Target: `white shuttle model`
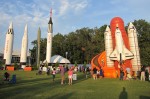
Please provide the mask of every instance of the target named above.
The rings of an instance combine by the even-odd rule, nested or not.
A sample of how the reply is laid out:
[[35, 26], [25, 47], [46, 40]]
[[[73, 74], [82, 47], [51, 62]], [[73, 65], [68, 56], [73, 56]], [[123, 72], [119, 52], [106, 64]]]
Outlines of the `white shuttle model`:
[[122, 62], [125, 61], [125, 60], [134, 58], [134, 56], [132, 52], [131, 52], [125, 47], [121, 32], [119, 28], [116, 28], [115, 35], [116, 45], [114, 51], [110, 54], [109, 58], [112, 60], [117, 60], [120, 64], [124, 63]]
[[20, 60], [21, 68], [24, 68], [26, 66], [27, 60], [28, 44], [28, 28], [26, 24], [25, 28], [24, 33], [22, 40], [21, 53]]
[[13, 27], [13, 23], [11, 22], [9, 26], [8, 30], [6, 34], [6, 38], [5, 43], [4, 53], [5, 65], [8, 66], [6, 65], [11, 65], [12, 54], [13, 48], [13, 44], [14, 34]]

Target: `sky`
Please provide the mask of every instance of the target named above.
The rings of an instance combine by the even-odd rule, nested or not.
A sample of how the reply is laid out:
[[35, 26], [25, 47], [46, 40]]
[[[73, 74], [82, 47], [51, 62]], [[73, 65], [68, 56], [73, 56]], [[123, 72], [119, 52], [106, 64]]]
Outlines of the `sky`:
[[149, 22], [150, 22], [150, 14], [148, 10], [150, 9], [150, 0], [0, 0], [0, 52], [3, 52], [5, 43], [5, 38], [10, 22], [13, 22], [14, 36], [14, 40], [13, 51], [20, 51], [21, 47], [22, 38], [24, 33], [24, 28], [27, 23], [28, 27], [28, 48], [31, 49], [34, 47], [31, 44], [32, 41], [37, 39], [37, 33], [39, 26], [41, 29], [41, 37], [46, 39], [47, 35], [47, 31], [48, 23], [50, 16], [50, 10], [52, 7], [53, 16], [52, 14], [53, 20], [53, 35], [57, 35], [55, 34], [60, 33], [63, 35], [67, 34], [81, 28], [86, 27], [92, 28], [96, 27], [100, 27], [104, 25], [109, 25], [112, 18], [117, 16], [121, 17], [124, 21], [125, 25], [127, 25], [127, 23], [132, 22], [135, 20], [143, 19]]

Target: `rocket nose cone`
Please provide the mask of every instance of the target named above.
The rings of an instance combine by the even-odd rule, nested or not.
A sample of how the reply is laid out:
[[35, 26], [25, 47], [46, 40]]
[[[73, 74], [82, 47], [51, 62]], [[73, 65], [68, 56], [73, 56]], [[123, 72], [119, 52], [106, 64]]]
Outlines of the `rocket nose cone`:
[[130, 22], [128, 28], [133, 28], [135, 26], [131, 23], [133, 22]]
[[115, 32], [121, 32], [119, 28], [118, 29], [117, 27]]
[[104, 33], [106, 35], [108, 35], [110, 32], [111, 34], [109, 26], [107, 26]]
[[26, 23], [24, 31], [24, 35], [27, 35], [28, 29], [28, 27]]
[[110, 30], [109, 25], [108, 27], [107, 25], [105, 32], [111, 31]]
[[107, 31], [110, 30], [109, 26], [107, 26], [106, 29]]
[[28, 28], [27, 23], [25, 26], [25, 30], [29, 29]]
[[13, 23], [11, 21], [9, 27], [11, 30], [13, 27]]

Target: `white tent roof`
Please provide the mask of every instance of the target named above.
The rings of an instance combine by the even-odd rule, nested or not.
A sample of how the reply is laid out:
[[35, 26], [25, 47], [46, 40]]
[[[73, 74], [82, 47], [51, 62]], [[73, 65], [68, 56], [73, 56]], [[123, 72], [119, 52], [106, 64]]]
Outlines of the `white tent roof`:
[[[71, 62], [67, 59], [59, 55], [55, 55], [51, 57], [50, 63], [69, 63]], [[43, 63], [47, 62], [46, 61], [45, 59]]]

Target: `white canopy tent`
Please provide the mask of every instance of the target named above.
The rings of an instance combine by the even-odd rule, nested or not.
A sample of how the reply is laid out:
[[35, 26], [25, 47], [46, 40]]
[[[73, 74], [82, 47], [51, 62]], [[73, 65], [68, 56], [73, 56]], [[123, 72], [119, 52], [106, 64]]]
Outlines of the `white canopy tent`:
[[[51, 57], [50, 63], [69, 63], [71, 62], [67, 59], [59, 55], [55, 55]], [[46, 60], [44, 60], [43, 63], [46, 63]]]

